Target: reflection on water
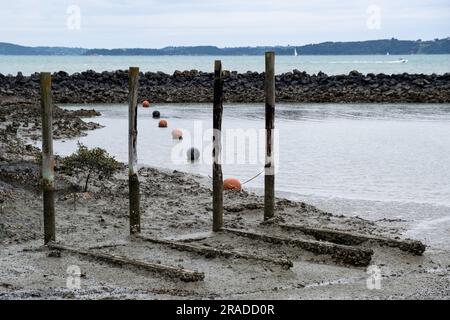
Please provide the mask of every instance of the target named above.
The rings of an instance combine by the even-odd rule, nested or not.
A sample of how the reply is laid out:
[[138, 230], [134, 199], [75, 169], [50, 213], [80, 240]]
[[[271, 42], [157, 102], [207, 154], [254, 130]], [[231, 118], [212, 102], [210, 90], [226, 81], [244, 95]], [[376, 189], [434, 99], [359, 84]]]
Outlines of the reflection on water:
[[[398, 105], [278, 104], [276, 114], [276, 127], [279, 132], [279, 158], [276, 184], [278, 192], [286, 192], [299, 199], [308, 200], [339, 212], [339, 203], [345, 203], [346, 213], [374, 218], [397, 216], [409, 221], [430, 221], [434, 219], [444, 219], [438, 227], [449, 226], [450, 206], [450, 105]], [[171, 129], [181, 128], [192, 133], [201, 125], [201, 134], [212, 127], [212, 106], [199, 104], [183, 105], [161, 104], [148, 109], [139, 109], [138, 163], [207, 175], [211, 175], [211, 165], [204, 163], [173, 163], [171, 156], [172, 150], [182, 142], [171, 140]], [[123, 105], [89, 105], [102, 113], [100, 118], [94, 119], [107, 127], [92, 132], [78, 140], [89, 146], [99, 146], [106, 149], [122, 161], [127, 161], [127, 107]], [[264, 110], [262, 105], [225, 105], [223, 129], [264, 129]], [[225, 177], [235, 176], [244, 181], [261, 171], [262, 163], [244, 164], [226, 164], [223, 168]], [[55, 142], [55, 153], [68, 154], [76, 149], [76, 141]], [[169, 123], [169, 129], [157, 128], [157, 120], [151, 118], [151, 114], [156, 108]], [[251, 188], [263, 188], [264, 177], [260, 176], [246, 185]], [[439, 207], [432, 216], [427, 216], [423, 206]], [[194, 140], [193, 144], [211, 145], [208, 133], [203, 142]], [[376, 214], [371, 208], [375, 203], [382, 203]], [[429, 229], [435, 224], [421, 224]], [[209, 149], [204, 154], [209, 158]], [[394, 210], [403, 207], [409, 210]], [[224, 143], [224, 153], [228, 152]], [[68, 106], [75, 109], [80, 106]], [[420, 223], [415, 226], [420, 229]]]

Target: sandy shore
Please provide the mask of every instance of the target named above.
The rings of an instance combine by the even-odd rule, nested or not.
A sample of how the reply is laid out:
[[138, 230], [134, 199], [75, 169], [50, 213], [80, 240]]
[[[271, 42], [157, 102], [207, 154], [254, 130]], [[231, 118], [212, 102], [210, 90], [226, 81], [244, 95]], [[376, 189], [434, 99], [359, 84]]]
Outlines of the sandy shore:
[[[450, 295], [450, 253], [443, 249], [428, 247], [423, 255], [416, 255], [372, 242], [366, 242], [353, 247], [363, 250], [374, 250], [370, 265], [376, 265], [381, 271], [381, 289], [369, 290], [367, 286], [367, 267], [357, 267], [338, 261], [333, 254], [316, 254], [289, 244], [274, 244], [222, 232], [215, 234], [210, 233], [212, 218], [211, 180], [204, 177], [152, 168], [140, 168], [142, 220], [142, 234], [153, 237], [226, 250], [234, 250], [260, 256], [287, 259], [293, 262], [293, 267], [288, 270], [272, 263], [235, 257], [210, 257], [173, 249], [165, 245], [130, 239], [128, 221], [128, 183], [126, 166], [109, 180], [92, 179], [89, 193], [74, 192], [74, 186], [81, 182], [75, 177], [56, 171], [56, 213], [57, 241], [65, 245], [156, 263], [205, 272], [204, 281], [186, 283], [178, 279], [124, 266], [118, 267], [70, 253], [51, 250], [43, 246], [42, 196], [39, 187], [39, 168], [35, 159], [38, 150], [27, 143], [26, 139], [39, 137], [40, 121], [36, 106], [18, 101], [8, 101], [0, 106], [0, 276], [0, 299], [173, 299], [177, 298], [224, 299], [412, 299], [448, 299]], [[224, 194], [224, 218], [226, 227], [243, 230], [253, 230], [261, 234], [311, 241], [315, 241], [314, 237], [295, 231], [287, 231], [279, 227], [279, 223], [285, 223], [347, 231], [393, 238], [402, 238], [398, 222], [388, 220], [376, 223], [368, 220], [329, 213], [304, 203], [278, 198], [276, 204], [277, 219], [262, 224], [263, 198], [247, 191], [229, 191]], [[75, 114], [59, 109], [59, 116], [55, 117], [56, 138], [85, 134], [98, 126], [94, 123], [85, 123]], [[68, 268], [71, 264], [81, 268], [81, 289], [67, 289]]]

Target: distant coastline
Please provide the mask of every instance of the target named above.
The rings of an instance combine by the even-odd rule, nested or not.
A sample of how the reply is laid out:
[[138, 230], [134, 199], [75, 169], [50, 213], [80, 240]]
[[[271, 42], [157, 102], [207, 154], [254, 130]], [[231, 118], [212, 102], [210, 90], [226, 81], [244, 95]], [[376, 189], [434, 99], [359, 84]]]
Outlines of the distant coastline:
[[9, 43], [0, 42], [0, 55], [22, 55], [67, 56], [71, 55], [80, 56], [173, 56], [177, 55], [190, 56], [212, 55], [210, 56], [258, 56], [263, 54], [267, 51], [274, 51], [279, 55], [285, 55], [287, 56], [296, 54], [301, 55], [384, 55], [437, 54], [450, 54], [450, 37], [442, 39], [436, 39], [427, 41], [417, 40], [399, 40], [394, 38], [390, 39], [375, 40], [348, 42], [327, 42], [297, 46], [269, 46], [247, 47], [231, 47], [221, 48], [214, 46], [179, 46], [167, 47], [159, 49], [143, 48], [92, 49], [80, 48], [58, 47], [49, 47], [41, 46], [35, 47], [25, 46]]

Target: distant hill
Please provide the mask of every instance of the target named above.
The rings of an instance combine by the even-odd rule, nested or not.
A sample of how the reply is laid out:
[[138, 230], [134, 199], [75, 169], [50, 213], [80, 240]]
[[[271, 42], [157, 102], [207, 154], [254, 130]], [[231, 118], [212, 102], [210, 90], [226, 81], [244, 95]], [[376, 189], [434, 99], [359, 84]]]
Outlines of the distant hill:
[[86, 53], [87, 49], [79, 48], [55, 47], [30, 47], [7, 43], [0, 42], [0, 55], [82, 55]]
[[389, 40], [377, 40], [354, 42], [326, 42], [318, 44], [312, 44], [300, 47], [300, 54], [311, 55], [354, 55], [377, 54], [398, 54], [402, 55], [409, 54], [450, 54], [450, 38], [442, 39], [437, 39], [430, 41], [424, 41], [418, 40], [416, 41], [400, 40], [393, 38]]
[[250, 47], [237, 47], [221, 48], [214, 46], [167, 47], [160, 49], [130, 48], [118, 49], [92, 49], [57, 47], [29, 47], [6, 43], [0, 43], [0, 55], [105, 55], [116, 56], [135, 55], [144, 56], [167, 55], [261, 55], [268, 51], [274, 51], [279, 55], [293, 55], [295, 49], [299, 55], [350, 55], [397, 54], [401, 55], [414, 54], [450, 54], [450, 37], [443, 39], [437, 39], [429, 41], [415, 40], [417, 41], [391, 39], [375, 40], [352, 42], [327, 42], [316, 44], [311, 44], [300, 46], [272, 46]]

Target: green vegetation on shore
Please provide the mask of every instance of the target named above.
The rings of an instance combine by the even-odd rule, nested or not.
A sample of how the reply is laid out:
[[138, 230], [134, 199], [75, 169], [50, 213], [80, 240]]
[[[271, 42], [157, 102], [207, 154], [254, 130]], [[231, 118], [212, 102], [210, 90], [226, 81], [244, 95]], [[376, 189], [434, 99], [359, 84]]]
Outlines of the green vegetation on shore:
[[65, 172], [71, 174], [85, 175], [85, 181], [83, 191], [88, 192], [88, 184], [91, 174], [97, 174], [99, 178], [107, 178], [120, 169], [120, 163], [107, 153], [107, 151], [101, 148], [96, 148], [90, 149], [78, 142], [78, 148], [75, 153], [62, 159], [62, 166]]

